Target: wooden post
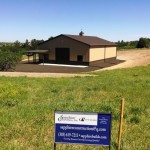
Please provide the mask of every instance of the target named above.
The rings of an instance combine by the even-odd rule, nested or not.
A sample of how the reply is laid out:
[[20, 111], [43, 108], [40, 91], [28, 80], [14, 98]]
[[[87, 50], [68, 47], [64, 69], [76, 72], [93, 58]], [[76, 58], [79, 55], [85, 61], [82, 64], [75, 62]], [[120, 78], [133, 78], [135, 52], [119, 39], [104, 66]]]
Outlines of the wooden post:
[[28, 54], [28, 64], [29, 62], [29, 52]]
[[35, 54], [35, 64], [36, 62], [36, 52]]
[[34, 52], [33, 55], [33, 61], [32, 61], [34, 64]]
[[119, 129], [118, 138], [118, 150], [120, 150], [121, 141], [122, 129], [123, 120], [124, 106], [124, 97], [122, 100], [121, 108], [120, 121]]
[[44, 60], [45, 62], [44, 57], [44, 53], [43, 56], [43, 66], [44, 64]]

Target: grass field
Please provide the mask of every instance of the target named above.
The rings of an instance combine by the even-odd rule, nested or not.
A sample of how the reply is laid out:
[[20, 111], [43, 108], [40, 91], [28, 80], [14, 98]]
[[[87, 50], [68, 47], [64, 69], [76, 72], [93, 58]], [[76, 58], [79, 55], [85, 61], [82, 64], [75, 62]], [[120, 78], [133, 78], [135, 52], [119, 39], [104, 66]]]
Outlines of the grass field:
[[[38, 78], [16, 77], [0, 77], [0, 149], [24, 150], [31, 149], [38, 149], [42, 150], [49, 149], [53, 149], [54, 121], [54, 110], [86, 111], [97, 112], [113, 112], [112, 133], [112, 144], [111, 146], [112, 150], [117, 150], [117, 143], [120, 106], [122, 97], [125, 97], [125, 112], [123, 128], [122, 143], [122, 150], [148, 150], [150, 146], [150, 141], [149, 143], [150, 135], [149, 133], [150, 129], [150, 65], [145, 67], [138, 67], [130, 69], [123, 69], [112, 71], [106, 71], [94, 73], [97, 77], [85, 77], [63, 78]], [[103, 147], [75, 145], [69, 145], [57, 144], [57, 150], [96, 150], [100, 149], [104, 150], [109, 148]]]

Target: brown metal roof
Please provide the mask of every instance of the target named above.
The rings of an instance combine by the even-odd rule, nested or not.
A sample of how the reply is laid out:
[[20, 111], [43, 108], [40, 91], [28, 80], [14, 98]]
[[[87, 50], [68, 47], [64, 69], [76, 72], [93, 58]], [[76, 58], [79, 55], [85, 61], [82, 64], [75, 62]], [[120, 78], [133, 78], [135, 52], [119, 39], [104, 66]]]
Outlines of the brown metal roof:
[[78, 35], [73, 35], [65, 34], [61, 34], [57, 36], [51, 39], [50, 39], [38, 44], [39, 45], [40, 45], [48, 41], [54, 40], [59, 37], [62, 36], [64, 36], [80, 42], [90, 46], [90, 47], [99, 46], [116, 46], [118, 45], [114, 43], [98, 37], [94, 36], [86, 36], [82, 35], [84, 36]]
[[30, 50], [26, 52], [31, 53], [40, 53], [45, 54], [43, 53], [48, 53], [48, 50]]
[[87, 36], [73, 35], [63, 34], [63, 35], [73, 39], [81, 42], [86, 44], [90, 46], [116, 46], [116, 44], [114, 43], [103, 39], [95, 36]]

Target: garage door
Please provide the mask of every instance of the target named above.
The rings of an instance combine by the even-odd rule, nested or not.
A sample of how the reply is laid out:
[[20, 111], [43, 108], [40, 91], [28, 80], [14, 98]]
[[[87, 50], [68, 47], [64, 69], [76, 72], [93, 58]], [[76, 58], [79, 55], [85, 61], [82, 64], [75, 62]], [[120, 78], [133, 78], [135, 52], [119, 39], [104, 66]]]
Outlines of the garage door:
[[56, 56], [56, 63], [63, 64], [68, 64], [69, 62], [70, 51], [69, 48], [56, 48], [55, 50], [56, 54], [55, 52]]

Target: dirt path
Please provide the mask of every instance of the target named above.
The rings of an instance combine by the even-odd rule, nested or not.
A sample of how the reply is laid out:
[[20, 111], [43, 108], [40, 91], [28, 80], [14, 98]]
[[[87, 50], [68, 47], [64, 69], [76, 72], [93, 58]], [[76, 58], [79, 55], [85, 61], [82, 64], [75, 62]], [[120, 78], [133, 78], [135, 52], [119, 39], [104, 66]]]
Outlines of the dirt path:
[[29, 77], [42, 77], [40, 78], [47, 77], [58, 78], [62, 77], [66, 78], [67, 77], [81, 77], [90, 76], [94, 76], [96, 75], [82, 74], [76, 74], [62, 73], [36, 73], [22, 72], [0, 72], [0, 76], [6, 76], [15, 77], [22, 76], [26, 77], [24, 76]]
[[125, 60], [125, 62], [124, 63], [120, 63], [120, 64], [105, 68], [98, 70], [96, 71], [109, 70], [110, 70], [122, 68], [129, 68], [139, 66], [144, 66], [150, 64], [150, 50], [128, 50], [126, 51], [118, 51], [117, 55], [117, 59], [121, 60]]

